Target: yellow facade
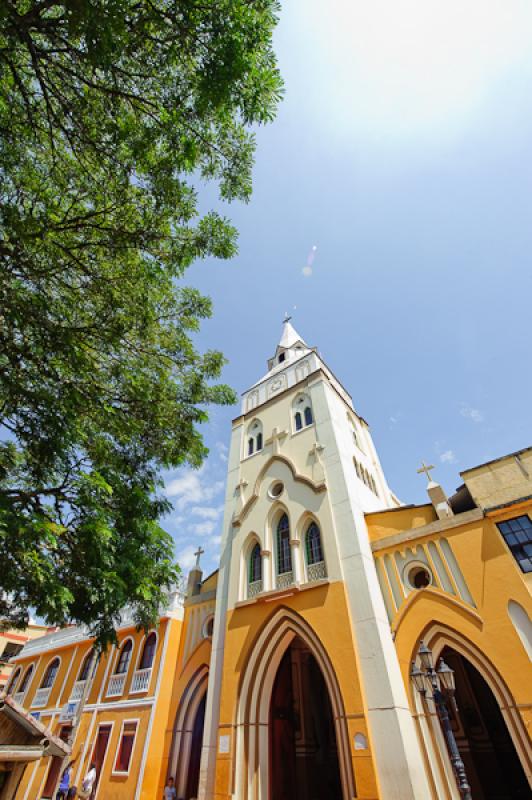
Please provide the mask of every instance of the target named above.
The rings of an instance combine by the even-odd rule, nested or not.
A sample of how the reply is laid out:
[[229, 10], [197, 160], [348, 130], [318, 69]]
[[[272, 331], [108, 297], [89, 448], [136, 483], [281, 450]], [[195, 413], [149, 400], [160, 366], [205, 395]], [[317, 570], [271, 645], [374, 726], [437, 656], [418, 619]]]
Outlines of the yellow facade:
[[[83, 666], [92, 649], [92, 641], [79, 629], [72, 627], [47, 636], [27, 647], [16, 661], [14, 679], [9, 689], [14, 699], [26, 708], [56, 735], [66, 740], [70, 733], [77, 702], [83, 701], [83, 710], [75, 730], [71, 757], [74, 762], [72, 784], [79, 787], [93, 759], [98, 740], [106, 743], [102, 756], [95, 796], [112, 800], [154, 797], [161, 780], [164, 740], [162, 736], [152, 734], [166, 729], [174, 671], [181, 640], [182, 614], [174, 610], [164, 613], [155, 632], [156, 639], [153, 658], [148, 668], [142, 668], [142, 658], [146, 642], [151, 632], [138, 631], [133, 624], [126, 624], [118, 630], [118, 643], [101, 657], [93, 672], [83, 681]], [[51, 796], [61, 766], [58, 759], [45, 758], [27, 768], [15, 797], [31, 799]], [[132, 731], [132, 746], [128, 764], [125, 768], [118, 761], [124, 730]], [[117, 674], [120, 654], [129, 641], [131, 645], [127, 669]], [[60, 663], [50, 687], [42, 687], [47, 670], [57, 658]], [[32, 670], [31, 678], [22, 693], [20, 689], [28, 670]]]
[[23, 630], [0, 630], [0, 693], [7, 684], [13, 670], [11, 659], [20, 652], [25, 643], [35, 638], [45, 635], [50, 629], [46, 626], [30, 624]]
[[[109, 725], [109, 738], [93, 800], [162, 798], [167, 777], [174, 776], [178, 799], [217, 800], [459, 800], [460, 795], [431, 691], [420, 694], [410, 677], [422, 641], [431, 649], [436, 666], [442, 657], [455, 671], [458, 711], [449, 700], [450, 724], [471, 785], [473, 800], [529, 798], [532, 781], [530, 726], [532, 715], [532, 630], [531, 575], [526, 555], [532, 552], [532, 447], [461, 473], [463, 484], [450, 499], [434, 481], [428, 482], [429, 503], [402, 507], [387, 485], [366, 421], [355, 412], [350, 397], [314, 350], [287, 326], [265, 377], [244, 394], [242, 414], [233, 422], [219, 570], [204, 579], [198, 566], [190, 574], [186, 596], [160, 618], [154, 659], [147, 679], [141, 668], [146, 634], [125, 623], [118, 632], [118, 645], [102, 658], [93, 677], [73, 744], [75, 785], [79, 785], [97, 748], [98, 732]], [[71, 700], [80, 695], [79, 675], [92, 642], [78, 630], [67, 629], [26, 647], [16, 661], [21, 673], [9, 691], [59, 735]], [[26, 770], [16, 800], [41, 799], [52, 764], [46, 759]], [[117, 769], [123, 731], [135, 723], [135, 738], [127, 771]], [[50, 691], [40, 688], [51, 661], [62, 659]], [[116, 673], [126, 641], [132, 641], [128, 670]], [[19, 688], [30, 663], [35, 671], [22, 697]]]

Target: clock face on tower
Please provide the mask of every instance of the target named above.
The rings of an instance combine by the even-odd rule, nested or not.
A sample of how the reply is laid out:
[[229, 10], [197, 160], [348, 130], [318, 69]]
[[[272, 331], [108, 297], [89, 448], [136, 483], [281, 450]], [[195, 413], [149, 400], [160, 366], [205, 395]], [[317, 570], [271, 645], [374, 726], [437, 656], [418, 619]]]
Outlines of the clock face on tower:
[[272, 395], [277, 393], [283, 389], [286, 385], [286, 375], [281, 375], [271, 381], [269, 385], [269, 394]]

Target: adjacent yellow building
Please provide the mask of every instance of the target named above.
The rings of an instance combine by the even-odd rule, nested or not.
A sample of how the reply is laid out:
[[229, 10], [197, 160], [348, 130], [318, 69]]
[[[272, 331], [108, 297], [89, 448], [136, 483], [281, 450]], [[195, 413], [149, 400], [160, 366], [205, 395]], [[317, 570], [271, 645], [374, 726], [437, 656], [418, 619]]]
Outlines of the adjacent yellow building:
[[[93, 760], [99, 773], [93, 799], [159, 800], [168, 776], [174, 777], [178, 797], [187, 800], [459, 800], [461, 795], [432, 693], [416, 689], [410, 674], [421, 669], [420, 645], [430, 648], [437, 669], [441, 658], [454, 670], [456, 707], [447, 694], [450, 724], [474, 800], [511, 800], [531, 797], [532, 609], [532, 447], [460, 473], [463, 483], [451, 498], [428, 475], [428, 504], [403, 506], [389, 488], [366, 422], [354, 409], [351, 398], [314, 348], [309, 348], [287, 320], [265, 376], [244, 393], [241, 413], [232, 424], [219, 571], [204, 579], [199, 564], [191, 571], [185, 596], [173, 595], [154, 632], [138, 631], [125, 619], [118, 632], [118, 645], [90, 669], [91, 639], [74, 627], [27, 644], [19, 655], [8, 691], [63, 739], [84, 704], [73, 745], [77, 786]], [[48, 798], [57, 776], [58, 760], [47, 758], [26, 769], [16, 800]]]
[[13, 669], [11, 661], [22, 649], [29, 640], [45, 635], [50, 629], [46, 626], [30, 623], [25, 629], [21, 630], [6, 629], [4, 630], [0, 628], [0, 693], [7, 684]]

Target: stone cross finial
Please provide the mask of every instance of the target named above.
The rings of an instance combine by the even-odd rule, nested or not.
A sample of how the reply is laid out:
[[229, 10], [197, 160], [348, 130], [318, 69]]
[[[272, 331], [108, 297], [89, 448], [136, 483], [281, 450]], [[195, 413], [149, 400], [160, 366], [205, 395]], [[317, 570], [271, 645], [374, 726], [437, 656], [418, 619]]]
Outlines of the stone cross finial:
[[429, 471], [435, 469], [434, 465], [426, 465], [424, 461], [422, 461], [422, 465], [420, 469], [416, 470], [418, 474], [425, 473], [429, 482], [431, 482], [432, 478]]
[[200, 563], [199, 565], [201, 555], [205, 552], [204, 549], [199, 546], [197, 551], [193, 555], [196, 556], [196, 561], [195, 568], [198, 569], [200, 565]]
[[271, 436], [265, 442], [265, 444], [272, 444], [274, 454], [279, 454], [280, 452], [281, 441], [287, 436], [287, 430], [279, 430], [276, 426], [272, 432]]

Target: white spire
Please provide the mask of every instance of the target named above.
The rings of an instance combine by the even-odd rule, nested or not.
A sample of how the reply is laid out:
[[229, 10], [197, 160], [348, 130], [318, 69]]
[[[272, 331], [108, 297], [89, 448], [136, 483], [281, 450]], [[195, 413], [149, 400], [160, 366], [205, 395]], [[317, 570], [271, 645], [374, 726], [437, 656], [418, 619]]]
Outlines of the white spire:
[[290, 348], [299, 342], [306, 346], [306, 344], [302, 337], [299, 335], [293, 327], [290, 321], [292, 317], [286, 317], [283, 323], [283, 328], [281, 338], [278, 347], [284, 349]]

